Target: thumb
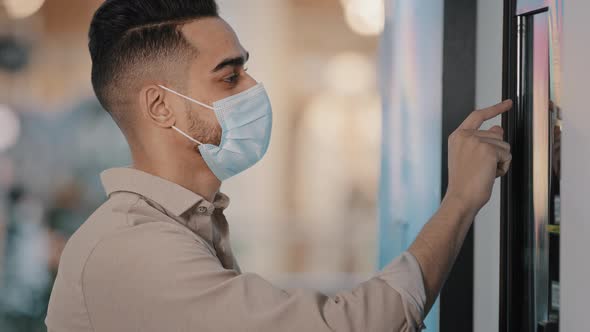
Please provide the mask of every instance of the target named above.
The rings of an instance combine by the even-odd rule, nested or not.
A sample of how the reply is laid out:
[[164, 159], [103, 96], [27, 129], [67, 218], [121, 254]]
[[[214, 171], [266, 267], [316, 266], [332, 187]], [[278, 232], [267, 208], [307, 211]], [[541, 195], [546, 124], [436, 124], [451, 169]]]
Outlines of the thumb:
[[508, 172], [512, 159], [512, 154], [509, 152], [503, 149], [497, 149], [497, 156], [498, 160], [496, 173], [496, 177], [499, 177], [504, 175]]

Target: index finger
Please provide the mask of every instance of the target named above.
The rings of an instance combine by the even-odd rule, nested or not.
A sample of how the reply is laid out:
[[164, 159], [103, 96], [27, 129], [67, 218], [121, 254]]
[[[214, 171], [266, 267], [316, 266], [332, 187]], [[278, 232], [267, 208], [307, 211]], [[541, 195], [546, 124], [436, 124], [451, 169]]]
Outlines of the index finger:
[[484, 109], [475, 111], [470, 114], [459, 127], [461, 129], [466, 129], [477, 130], [484, 122], [497, 116], [511, 109], [513, 104], [512, 100], [508, 99], [500, 103], [495, 105], [491, 107]]

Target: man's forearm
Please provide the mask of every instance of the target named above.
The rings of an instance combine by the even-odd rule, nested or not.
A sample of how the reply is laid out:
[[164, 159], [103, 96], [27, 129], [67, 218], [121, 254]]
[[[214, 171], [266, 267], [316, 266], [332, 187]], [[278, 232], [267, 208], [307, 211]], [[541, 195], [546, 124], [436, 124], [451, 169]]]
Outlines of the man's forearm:
[[427, 313], [430, 309], [442, 287], [452, 267], [475, 216], [477, 211], [466, 207], [462, 200], [452, 195], [447, 195], [443, 200], [439, 209], [436, 213], [420, 232], [413, 244], [409, 247], [409, 252], [413, 254], [420, 265], [423, 275], [427, 298], [425, 312]]

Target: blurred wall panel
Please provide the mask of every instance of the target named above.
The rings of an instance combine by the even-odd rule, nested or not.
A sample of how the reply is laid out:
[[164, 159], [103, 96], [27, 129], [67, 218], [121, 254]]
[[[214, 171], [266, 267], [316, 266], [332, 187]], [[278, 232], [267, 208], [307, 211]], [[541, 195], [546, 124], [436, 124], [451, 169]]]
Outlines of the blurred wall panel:
[[[383, 266], [409, 246], [419, 231], [434, 213], [440, 202], [441, 175], [442, 71], [444, 0], [431, 1], [421, 0], [389, 0], [386, 6], [386, 24], [382, 42], [381, 85], [383, 96], [383, 132], [381, 190], [379, 207], [380, 221], [379, 265]], [[438, 308], [435, 304], [425, 322], [428, 331], [438, 331]]]
[[[499, 268], [500, 260], [499, 256], [500, 232], [500, 179], [497, 179], [490, 201], [480, 212], [476, 218], [474, 229], [474, 322], [473, 331], [494, 332], [498, 331], [499, 303]], [[477, 29], [476, 108], [483, 108], [496, 103], [502, 98], [502, 67], [503, 1], [478, 0]], [[496, 125], [501, 125], [501, 118], [487, 121], [482, 128], [486, 129]]]

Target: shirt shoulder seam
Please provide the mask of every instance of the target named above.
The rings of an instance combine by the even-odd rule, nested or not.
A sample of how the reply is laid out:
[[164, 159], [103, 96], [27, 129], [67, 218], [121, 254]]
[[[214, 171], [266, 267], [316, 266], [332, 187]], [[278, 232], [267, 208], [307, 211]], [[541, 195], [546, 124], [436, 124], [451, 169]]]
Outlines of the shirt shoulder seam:
[[165, 208], [160, 206], [161, 209], [157, 207], [152, 205], [154, 203], [160, 205], [157, 203], [150, 199], [145, 197], [140, 194], [137, 194], [140, 200], [144, 201], [148, 205], [169, 218], [175, 222], [161, 221], [158, 222], [163, 222], [172, 226], [192, 237], [193, 237], [202, 245], [206, 247], [213, 256], [216, 256], [215, 249], [204, 239], [198, 234], [192, 231], [187, 227], [178, 221], [174, 216], [170, 215], [170, 212]]

